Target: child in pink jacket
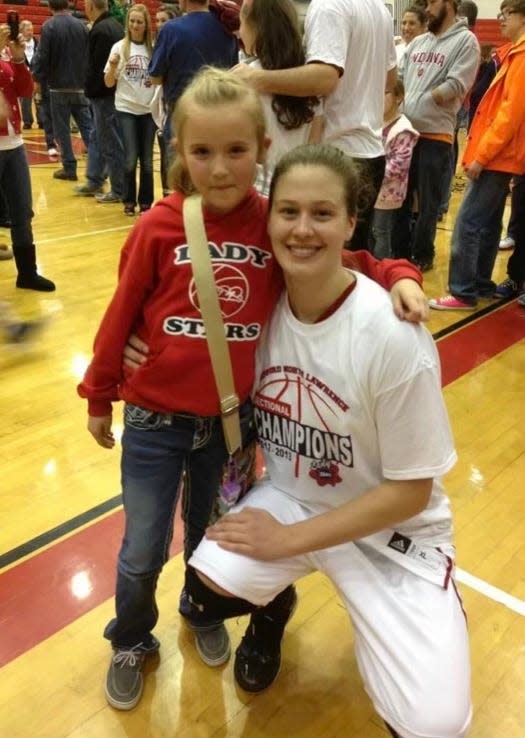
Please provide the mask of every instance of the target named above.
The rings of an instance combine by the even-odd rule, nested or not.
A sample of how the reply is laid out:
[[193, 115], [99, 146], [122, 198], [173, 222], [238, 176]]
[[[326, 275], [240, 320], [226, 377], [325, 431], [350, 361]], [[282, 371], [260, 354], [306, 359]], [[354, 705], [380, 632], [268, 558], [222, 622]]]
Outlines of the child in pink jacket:
[[373, 235], [375, 243], [373, 250], [374, 256], [379, 259], [392, 257], [392, 234], [397, 212], [403, 203], [406, 196], [409, 172], [413, 151], [419, 135], [405, 115], [400, 111], [404, 98], [404, 90], [402, 81], [398, 79], [393, 88], [385, 91], [383, 142], [385, 150], [386, 164], [384, 179], [376, 201], [373, 222]]

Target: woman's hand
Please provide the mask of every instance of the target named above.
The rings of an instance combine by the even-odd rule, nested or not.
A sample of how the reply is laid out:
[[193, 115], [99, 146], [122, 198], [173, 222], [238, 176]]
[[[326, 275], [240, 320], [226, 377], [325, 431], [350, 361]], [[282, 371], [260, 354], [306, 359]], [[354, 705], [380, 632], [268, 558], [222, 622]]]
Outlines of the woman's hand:
[[250, 65], [243, 63], [239, 63], [229, 70], [232, 72], [247, 85], [257, 90], [258, 90], [258, 85], [259, 77], [258, 70]]
[[416, 323], [429, 320], [429, 310], [428, 301], [422, 289], [415, 280], [408, 278], [398, 280], [390, 290], [395, 315], [401, 320], [406, 320], [410, 322]]
[[112, 415], [106, 416], [88, 416], [88, 430], [92, 435], [98, 444], [104, 448], [110, 449], [114, 447], [115, 443], [115, 439], [111, 431], [112, 423]]
[[124, 358], [123, 362], [125, 367], [134, 371], [147, 361], [149, 349], [148, 345], [144, 342], [135, 334], [131, 334], [124, 349]]
[[292, 554], [290, 547], [290, 538], [287, 526], [280, 523], [268, 512], [260, 509], [247, 507], [240, 512], [228, 514], [223, 517], [206, 531], [206, 537], [217, 542], [220, 547], [226, 550], [244, 555], [254, 559], [269, 561], [286, 557]]

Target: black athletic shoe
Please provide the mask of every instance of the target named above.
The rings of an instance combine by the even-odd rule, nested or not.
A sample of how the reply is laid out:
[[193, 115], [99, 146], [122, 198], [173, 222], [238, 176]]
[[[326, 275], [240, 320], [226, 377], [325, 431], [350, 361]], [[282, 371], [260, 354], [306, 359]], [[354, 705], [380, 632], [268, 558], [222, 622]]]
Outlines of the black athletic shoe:
[[63, 169], [56, 170], [53, 174], [53, 178], [55, 179], [71, 181], [78, 181], [78, 175], [74, 172], [67, 172]]
[[252, 613], [248, 627], [235, 655], [234, 674], [237, 684], [247, 692], [256, 693], [268, 688], [274, 681], [279, 673], [281, 662], [281, 642], [285, 627], [294, 612], [297, 602], [297, 594], [294, 586], [290, 585], [267, 605]]

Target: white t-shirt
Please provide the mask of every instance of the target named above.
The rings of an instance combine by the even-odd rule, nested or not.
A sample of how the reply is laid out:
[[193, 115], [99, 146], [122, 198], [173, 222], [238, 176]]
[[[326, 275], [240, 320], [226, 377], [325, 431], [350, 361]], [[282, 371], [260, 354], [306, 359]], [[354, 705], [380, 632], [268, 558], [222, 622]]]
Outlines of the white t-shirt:
[[35, 40], [33, 36], [31, 39], [25, 41], [24, 53], [28, 64], [31, 64], [35, 51]]
[[[362, 541], [398, 559], [409, 569], [420, 564], [411, 555], [401, 556], [388, 545], [396, 535], [417, 542], [418, 546], [442, 546], [451, 551], [452, 533], [450, 507], [439, 478], [454, 465], [456, 456], [440, 384], [439, 358], [432, 337], [424, 327], [398, 320], [394, 314], [388, 294], [364, 275], [356, 274], [357, 284], [345, 301], [331, 316], [317, 324], [303, 324], [290, 311], [286, 294], [282, 296], [258, 347], [254, 396], [256, 426], [272, 484], [316, 514], [338, 507], [388, 479], [394, 480], [434, 478], [432, 493], [427, 509], [390, 530], [367, 537]], [[422, 566], [430, 566], [435, 562], [427, 561]]]
[[[272, 171], [279, 160], [285, 153], [298, 146], [307, 143], [309, 138], [312, 122], [307, 123], [296, 129], [289, 130], [280, 124], [272, 108], [273, 95], [260, 94], [261, 101], [263, 105], [267, 128], [267, 133], [271, 140], [271, 144], [267, 154], [267, 168]], [[262, 69], [259, 59], [251, 59], [247, 63], [255, 68]], [[321, 102], [316, 109], [316, 116], [322, 115], [323, 110]]]
[[307, 62], [317, 61], [334, 65], [343, 71], [335, 91], [326, 98], [324, 140], [333, 143], [350, 155], [363, 158], [374, 158], [384, 153], [381, 136], [383, 120], [384, 94], [387, 71], [397, 66], [392, 19], [382, 0], [311, 0], [305, 20], [305, 38]]
[[148, 69], [150, 58], [146, 46], [141, 44], [130, 43], [129, 58], [125, 61], [122, 54], [123, 39], [113, 44], [103, 73], [109, 72], [109, 60], [113, 54], [117, 53], [121, 58], [115, 74], [116, 79], [115, 106], [116, 110], [137, 115], [143, 115], [151, 112], [151, 105], [155, 90], [148, 73]]

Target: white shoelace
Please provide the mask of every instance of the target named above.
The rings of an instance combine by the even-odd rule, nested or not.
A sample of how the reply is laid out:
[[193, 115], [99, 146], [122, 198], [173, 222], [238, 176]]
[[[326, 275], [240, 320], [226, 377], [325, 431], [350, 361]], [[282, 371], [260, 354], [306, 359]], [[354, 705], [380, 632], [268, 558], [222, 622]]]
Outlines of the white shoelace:
[[142, 661], [143, 655], [141, 648], [143, 644], [140, 643], [130, 649], [125, 650], [121, 649], [116, 652], [113, 657], [113, 663], [121, 668], [127, 667], [132, 668], [136, 666]]

